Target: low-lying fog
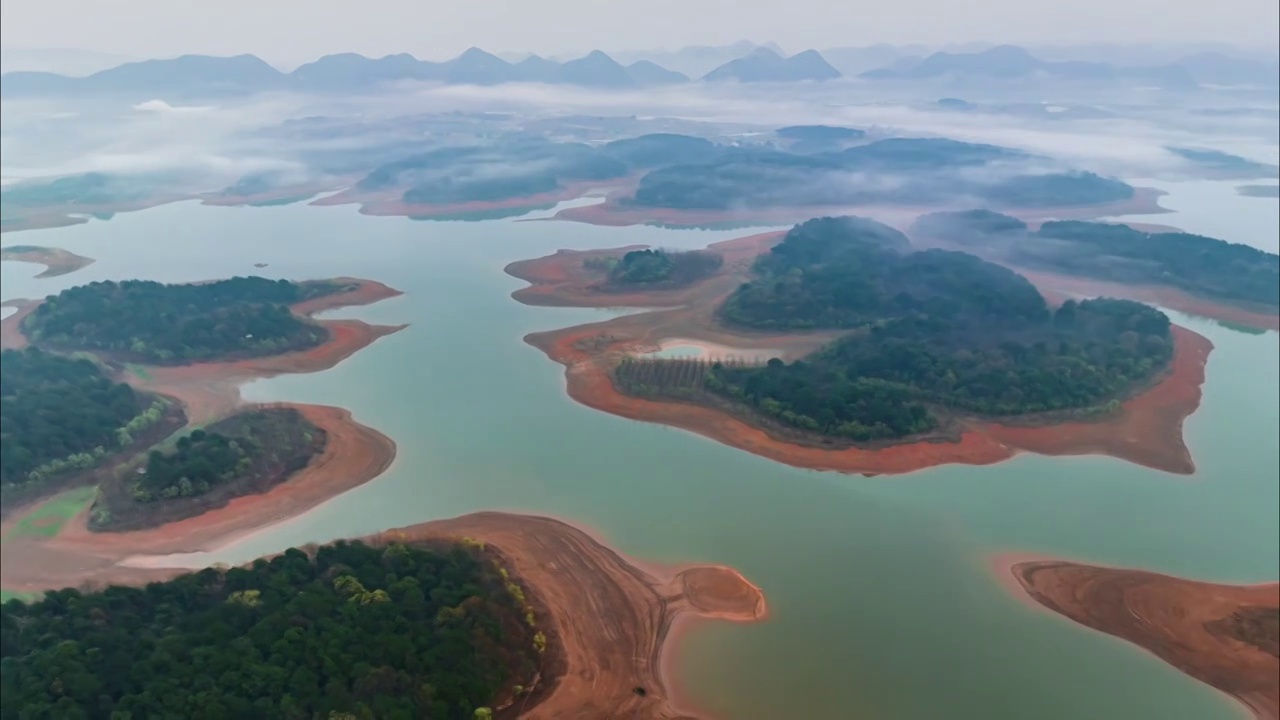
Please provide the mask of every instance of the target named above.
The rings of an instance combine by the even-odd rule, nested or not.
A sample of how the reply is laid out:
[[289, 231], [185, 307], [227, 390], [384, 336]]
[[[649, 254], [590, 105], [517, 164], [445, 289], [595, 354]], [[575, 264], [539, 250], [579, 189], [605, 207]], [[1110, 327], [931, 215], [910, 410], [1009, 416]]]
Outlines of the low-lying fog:
[[[639, 92], [590, 90], [541, 85], [507, 85], [495, 87], [405, 85], [357, 98], [284, 94], [180, 104], [159, 97], [138, 104], [101, 99], [78, 102], [6, 100], [0, 108], [0, 171], [6, 183], [19, 179], [97, 172], [126, 174], [179, 173], [216, 191], [248, 173], [273, 172], [300, 183], [318, 175], [305, 158], [320, 150], [346, 150], [356, 157], [366, 148], [384, 158], [401, 152], [406, 155], [440, 145], [481, 143], [494, 132], [524, 130], [565, 138], [563, 131], [605, 117], [619, 119], [602, 125], [604, 135], [626, 136], [652, 132], [682, 132], [729, 140], [789, 124], [830, 124], [862, 128], [876, 135], [930, 135], [1018, 148], [1082, 169], [1120, 177], [1183, 179], [1197, 177], [1197, 167], [1165, 149], [1169, 146], [1215, 149], [1273, 165], [1280, 160], [1280, 126], [1274, 101], [1241, 93], [1204, 91], [1194, 96], [1165, 95], [1152, 91], [1098, 92], [1099, 97], [1081, 97], [1079, 88], [1056, 92], [1052, 101], [1017, 99], [990, 92], [965, 96], [969, 109], [946, 110], [920, 92], [842, 82], [763, 87], [688, 85]], [[323, 132], [294, 132], [289, 119], [331, 117]], [[455, 118], [445, 131], [435, 114], [454, 113], [504, 113], [481, 118]]]

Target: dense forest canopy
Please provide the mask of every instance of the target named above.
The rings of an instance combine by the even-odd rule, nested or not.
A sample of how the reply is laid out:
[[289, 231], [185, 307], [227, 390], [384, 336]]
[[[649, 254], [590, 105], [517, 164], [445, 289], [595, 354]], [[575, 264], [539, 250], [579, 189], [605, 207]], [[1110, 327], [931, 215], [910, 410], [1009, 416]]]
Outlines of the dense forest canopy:
[[402, 198], [408, 203], [439, 204], [503, 200], [551, 192], [570, 182], [621, 177], [629, 172], [628, 164], [599, 148], [580, 143], [556, 143], [539, 138], [509, 137], [490, 147], [479, 146], [447, 147], [411, 156], [378, 167], [358, 183], [358, 189], [373, 191], [390, 188], [408, 187]]
[[620, 258], [591, 259], [585, 263], [588, 268], [606, 271], [606, 285], [631, 287], [642, 286], [681, 286], [690, 284], [714, 273], [723, 264], [723, 257], [716, 253], [697, 251], [671, 251], [659, 249], [646, 249], [628, 252]]
[[4, 350], [0, 355], [0, 484], [15, 485], [37, 480], [31, 475], [52, 463], [79, 456], [93, 456], [97, 448], [111, 449], [117, 446], [120, 431], [144, 410], [138, 397], [128, 385], [111, 381], [94, 362], [86, 359], [72, 359], [30, 348], [23, 350]]
[[1119, 224], [1076, 221], [1046, 221], [1037, 232], [1028, 232], [1026, 226], [1016, 219], [983, 209], [956, 213], [937, 213], [921, 217], [914, 230], [924, 239], [979, 249], [1018, 265], [1107, 280], [1170, 285], [1204, 296], [1277, 308], [1280, 304], [1280, 257], [1250, 246], [1187, 233], [1172, 232], [1150, 233]]
[[1007, 269], [964, 253], [940, 250], [910, 252], [904, 236], [891, 228], [863, 218], [823, 218], [800, 224], [754, 265], [755, 279], [739, 287], [723, 304], [720, 315], [728, 322], [755, 328], [846, 328], [855, 330], [810, 356], [791, 363], [775, 359], [762, 366], [741, 363], [707, 364], [696, 374], [677, 361], [678, 374], [662, 369], [663, 360], [625, 361], [614, 376], [625, 392], [661, 394], [670, 385], [686, 398], [709, 390], [795, 429], [857, 441], [887, 439], [926, 432], [938, 427], [940, 411], [1002, 416], [1103, 407], [1165, 367], [1173, 355], [1169, 319], [1155, 309], [1131, 301], [1102, 299], [1066, 303], [1052, 313], [1041, 295], [1026, 279]]
[[818, 140], [801, 140], [788, 151], [757, 147], [730, 147], [711, 159], [686, 159], [677, 164], [655, 168], [642, 178], [630, 202], [638, 206], [686, 209], [718, 209], [880, 204], [932, 204], [974, 197], [1011, 207], [1044, 207], [1094, 204], [1129, 199], [1134, 189], [1123, 182], [1089, 173], [1030, 173], [1032, 157], [1014, 149], [935, 138], [892, 138], [841, 149], [831, 149]]
[[721, 147], [704, 138], [670, 133], [655, 133], [608, 142], [602, 148], [604, 153], [626, 163], [632, 168], [649, 168], [675, 164], [706, 161], [715, 157], [723, 151]]
[[213, 359], [228, 355], [263, 355], [314, 346], [326, 340], [327, 331], [292, 314], [288, 305], [342, 289], [332, 282], [298, 283], [254, 277], [239, 277], [210, 283], [165, 285], [151, 280], [104, 281], [71, 288], [48, 298], [25, 319], [22, 327], [32, 341], [66, 349], [109, 351], [155, 363], [179, 363]]
[[9, 600], [0, 612], [0, 718], [116, 719], [173, 717], [212, 720], [342, 719], [375, 720], [474, 720], [477, 708], [492, 706], [535, 676], [546, 640], [521, 590], [478, 548], [461, 545], [436, 550], [396, 544], [384, 548], [341, 542], [319, 548], [313, 558], [296, 549], [244, 568], [206, 570], [142, 588], [112, 587], [97, 592], [53, 591], [36, 603]]
[[283, 479], [306, 465], [312, 457], [323, 449], [326, 440], [324, 432], [307, 421], [295, 408], [264, 408], [239, 413], [178, 439], [171, 451], [152, 450], [143, 471], [136, 479], [134, 498], [144, 502], [201, 495], [225, 483], [267, 476]]

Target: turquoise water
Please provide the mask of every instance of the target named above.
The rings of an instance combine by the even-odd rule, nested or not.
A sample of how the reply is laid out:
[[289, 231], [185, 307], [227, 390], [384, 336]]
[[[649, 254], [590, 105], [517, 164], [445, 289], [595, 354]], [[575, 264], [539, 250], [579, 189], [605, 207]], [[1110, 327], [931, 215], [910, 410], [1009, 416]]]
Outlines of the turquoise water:
[[64, 229], [5, 235], [3, 243], [51, 245], [99, 259], [97, 263], [69, 276], [35, 281], [33, 265], [0, 265], [4, 298], [36, 297], [91, 280], [136, 277], [178, 282], [249, 273], [303, 279], [345, 274], [378, 279], [406, 292], [390, 301], [335, 313], [382, 323], [412, 323], [327, 372], [257, 381], [244, 389], [249, 400], [291, 400], [341, 405], [399, 442], [399, 455], [387, 474], [291, 522], [252, 537], [208, 559], [236, 562], [295, 544], [360, 534], [486, 508], [554, 513], [595, 527], [625, 552], [652, 560], [717, 562], [735, 566], [766, 592], [773, 618], [759, 625], [705, 624], [693, 633], [681, 656], [681, 677], [700, 706], [728, 718], [1020, 719], [1051, 718], [1196, 719], [1239, 716], [1234, 703], [1131, 646], [1022, 604], [998, 585], [988, 557], [1005, 550], [1036, 552], [1230, 582], [1275, 580], [1280, 567], [1280, 344], [1275, 333], [1248, 335], [1202, 319], [1175, 317], [1214, 341], [1203, 406], [1187, 423], [1187, 437], [1199, 469], [1193, 477], [1167, 475], [1111, 459], [1022, 457], [990, 468], [942, 467], [901, 477], [871, 479], [788, 468], [678, 430], [624, 420], [575, 405], [564, 393], [563, 369], [520, 340], [526, 333], [605, 318], [608, 311], [525, 307], [508, 296], [523, 283], [503, 274], [506, 263], [555, 251], [643, 243], [678, 248], [701, 247], [741, 231], [682, 231], [509, 221], [438, 223], [361, 216], [348, 207], [207, 208], [187, 202]]

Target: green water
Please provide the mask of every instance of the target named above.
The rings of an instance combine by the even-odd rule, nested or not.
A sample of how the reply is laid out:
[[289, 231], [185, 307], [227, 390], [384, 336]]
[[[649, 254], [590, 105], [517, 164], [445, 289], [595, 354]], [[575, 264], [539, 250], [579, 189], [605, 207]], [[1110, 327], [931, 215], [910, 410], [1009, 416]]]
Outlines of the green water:
[[1106, 458], [1051, 459], [1027, 455], [991, 468], [943, 467], [903, 477], [870, 479], [788, 468], [677, 430], [623, 420], [578, 406], [565, 396], [562, 369], [521, 341], [523, 334], [604, 318], [604, 310], [526, 308], [508, 297], [522, 283], [501, 273], [506, 263], [555, 251], [643, 243], [691, 249], [741, 232], [682, 231], [511, 221], [436, 223], [361, 216], [347, 207], [210, 208], [184, 203], [72, 227], [3, 238], [64, 248], [99, 260], [69, 276], [35, 281], [33, 265], [3, 264], [3, 298], [36, 297], [93, 279], [138, 277], [177, 282], [252, 273], [303, 279], [345, 274], [378, 279], [406, 292], [402, 297], [336, 315], [411, 325], [327, 372], [255, 382], [244, 390], [249, 400], [293, 400], [341, 405], [398, 441], [400, 454], [387, 474], [304, 515], [205, 559], [237, 562], [298, 543], [329, 540], [487, 508], [554, 513], [597, 528], [626, 552], [646, 559], [729, 563], [763, 588], [774, 616], [759, 625], [703, 624], [681, 654], [681, 677], [703, 708], [728, 718], [1018, 719], [1043, 718], [1201, 719], [1240, 716], [1235, 704], [1133, 647], [1020, 604], [998, 585], [987, 558], [997, 551], [1030, 551], [1230, 582], [1274, 581], [1279, 573], [1280, 439], [1280, 348], [1276, 333], [1249, 335], [1203, 319], [1177, 318], [1214, 341], [1202, 408], [1188, 422], [1186, 435], [1200, 471], [1193, 478], [1164, 474]]

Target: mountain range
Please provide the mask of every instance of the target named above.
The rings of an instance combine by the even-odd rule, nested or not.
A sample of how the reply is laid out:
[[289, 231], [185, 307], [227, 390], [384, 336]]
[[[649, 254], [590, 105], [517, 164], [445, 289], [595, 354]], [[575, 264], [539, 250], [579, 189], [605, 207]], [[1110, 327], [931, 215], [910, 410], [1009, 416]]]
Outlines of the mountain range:
[[1005, 81], [1048, 78], [1088, 82], [1122, 81], [1152, 85], [1169, 89], [1191, 88], [1200, 85], [1245, 85], [1276, 86], [1280, 67], [1274, 62], [1229, 57], [1218, 53], [1197, 53], [1163, 65], [1134, 66], [1074, 60], [1053, 62], [1039, 59], [1022, 47], [1003, 45], [971, 53], [936, 52], [926, 57], [903, 57], [886, 66], [861, 73], [858, 77], [869, 80], [919, 81], [941, 79], [950, 81], [964, 79]]
[[815, 50], [807, 50], [789, 57], [784, 57], [772, 49], [761, 47], [742, 57], [728, 62], [706, 74], [702, 79], [711, 82], [733, 81], [742, 82], [774, 82], [819, 81], [841, 78], [841, 73], [833, 67]]
[[[533, 55], [514, 63], [473, 47], [450, 61], [426, 62], [404, 53], [374, 59], [352, 53], [328, 55], [285, 74], [254, 55], [224, 57], [189, 55], [176, 58], [128, 63], [83, 77], [71, 77], [45, 72], [5, 72], [0, 91], [6, 97], [49, 95], [73, 93], [143, 95], [154, 98], [157, 93], [187, 97], [220, 96], [279, 90], [318, 92], [352, 92], [389, 82], [411, 80], [458, 84], [491, 85], [513, 82], [534, 82], [598, 88], [624, 89], [690, 82], [690, 77], [643, 59], [624, 66], [597, 49], [578, 59], [560, 62]], [[785, 59], [773, 50], [761, 48], [712, 70], [703, 78], [709, 81], [732, 80], [742, 82], [838, 79], [841, 75], [812, 49]]]

